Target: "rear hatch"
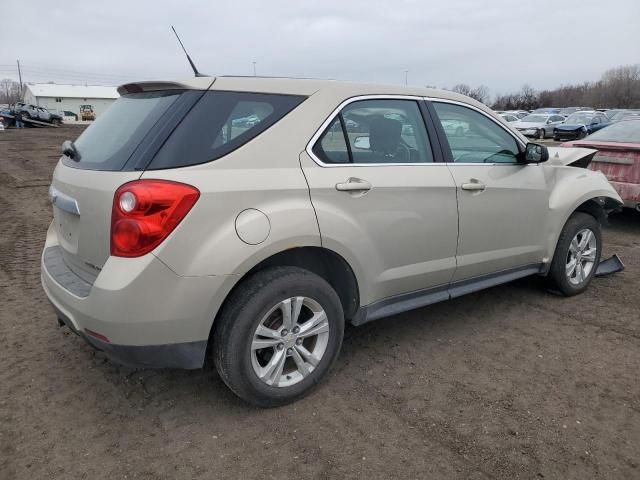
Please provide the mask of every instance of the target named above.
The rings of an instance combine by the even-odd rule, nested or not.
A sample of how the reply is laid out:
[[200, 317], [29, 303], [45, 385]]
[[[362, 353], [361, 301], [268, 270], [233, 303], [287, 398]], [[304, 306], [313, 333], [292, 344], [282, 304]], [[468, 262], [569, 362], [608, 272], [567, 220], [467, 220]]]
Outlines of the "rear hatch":
[[210, 162], [239, 148], [273, 125], [307, 97], [296, 95], [208, 90], [214, 81], [210, 79], [195, 79], [201, 82], [196, 89], [164, 83], [131, 84], [120, 88], [122, 96], [85, 131], [73, 145], [67, 145], [63, 156], [54, 173], [51, 189], [55, 227], [65, 263], [75, 273], [91, 284], [110, 255], [111, 216], [115, 192], [125, 183], [139, 179], [145, 170], [166, 170]]
[[122, 184], [139, 178], [150, 155], [157, 150], [158, 145], [168, 134], [165, 130], [173, 127], [202, 93], [175, 89], [169, 90], [125, 94], [84, 131], [74, 143], [72, 150], [62, 157], [54, 172], [50, 192], [53, 208], [54, 224], [64, 260], [71, 270], [86, 281], [92, 283], [110, 254], [110, 225], [114, 193]]

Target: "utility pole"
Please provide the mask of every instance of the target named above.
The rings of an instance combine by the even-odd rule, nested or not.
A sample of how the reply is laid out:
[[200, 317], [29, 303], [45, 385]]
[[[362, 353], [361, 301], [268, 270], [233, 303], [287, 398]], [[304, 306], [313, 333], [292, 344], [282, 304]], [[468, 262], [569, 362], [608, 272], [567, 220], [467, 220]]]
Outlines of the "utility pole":
[[17, 65], [19, 77], [20, 87], [20, 100], [22, 100], [23, 87], [22, 80], [20, 65], [19, 60], [17, 60]]
[[405, 85], [408, 85], [408, 70], [406, 70], [404, 71], [405, 75]]
[[254, 77], [257, 76], [256, 73], [256, 61], [251, 62], [253, 63], [253, 75]]

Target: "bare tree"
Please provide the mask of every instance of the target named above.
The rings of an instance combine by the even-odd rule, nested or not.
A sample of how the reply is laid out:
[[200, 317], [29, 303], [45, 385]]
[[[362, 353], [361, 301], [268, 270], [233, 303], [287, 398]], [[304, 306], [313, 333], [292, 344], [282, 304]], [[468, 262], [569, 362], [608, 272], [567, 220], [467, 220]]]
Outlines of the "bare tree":
[[472, 98], [484, 104], [488, 104], [490, 100], [490, 93], [489, 88], [484, 85], [480, 85], [472, 90], [469, 95]]
[[451, 91], [464, 95], [469, 96], [472, 91], [472, 90], [470, 86], [465, 84], [456, 84], [451, 90]]
[[20, 100], [20, 87], [19, 83], [11, 79], [7, 78], [0, 80], [0, 104], [11, 104], [16, 102]]
[[492, 107], [496, 109], [511, 109], [520, 108], [529, 109], [541, 106], [546, 107], [562, 107], [577, 106], [597, 108], [640, 108], [640, 65], [636, 64], [614, 68], [606, 71], [598, 81], [571, 85], [564, 85], [552, 90], [545, 90], [536, 95], [532, 88], [526, 85], [516, 94], [498, 95]]
[[451, 88], [451, 91], [464, 95], [468, 96], [480, 102], [487, 104], [490, 100], [489, 88], [484, 85], [481, 85], [475, 88], [473, 88], [466, 84], [457, 84]]

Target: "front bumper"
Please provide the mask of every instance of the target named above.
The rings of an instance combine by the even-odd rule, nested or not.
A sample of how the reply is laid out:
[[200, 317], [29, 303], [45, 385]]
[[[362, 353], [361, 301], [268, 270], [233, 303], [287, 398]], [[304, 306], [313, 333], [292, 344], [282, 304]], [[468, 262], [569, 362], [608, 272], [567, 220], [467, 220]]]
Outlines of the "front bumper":
[[[201, 367], [204, 363], [208, 340], [213, 320], [225, 297], [235, 282], [234, 276], [183, 277], [176, 274], [152, 254], [137, 258], [129, 259], [110, 257], [89, 289], [86, 296], [75, 294], [63, 285], [69, 283], [53, 276], [46, 266], [44, 260], [46, 250], [54, 246], [49, 235], [41, 263], [41, 277], [42, 285], [60, 320], [94, 347], [102, 351], [112, 360], [129, 366], [185, 368], [190, 369]], [[97, 332], [98, 337], [88, 332]]]
[[554, 138], [557, 138], [559, 140], [574, 140], [582, 138], [588, 133], [583, 130], [554, 130]]
[[528, 128], [526, 129], [518, 129], [519, 132], [524, 135], [528, 137], [536, 137], [538, 136], [541, 129], [539, 128]]

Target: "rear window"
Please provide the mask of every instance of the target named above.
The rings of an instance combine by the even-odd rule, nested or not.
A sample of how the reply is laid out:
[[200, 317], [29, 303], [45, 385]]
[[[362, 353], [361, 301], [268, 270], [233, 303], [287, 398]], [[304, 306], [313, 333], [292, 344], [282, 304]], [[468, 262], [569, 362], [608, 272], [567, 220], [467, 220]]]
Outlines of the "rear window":
[[148, 169], [166, 169], [200, 164], [217, 159], [231, 152], [251, 140], [281, 119], [306, 98], [302, 96], [221, 91], [209, 91], [200, 100], [178, 126], [155, 156]]
[[117, 171], [123, 169], [132, 154], [142, 140], [158, 121], [180, 96], [183, 91], [175, 90], [171, 91], [138, 93], [122, 96], [92, 123], [73, 144], [80, 155], [78, 161], [65, 157], [63, 161], [68, 166], [85, 169]]
[[611, 142], [630, 143], [640, 143], [640, 119], [636, 120], [625, 120], [606, 127], [590, 135], [586, 140], [595, 140]]

